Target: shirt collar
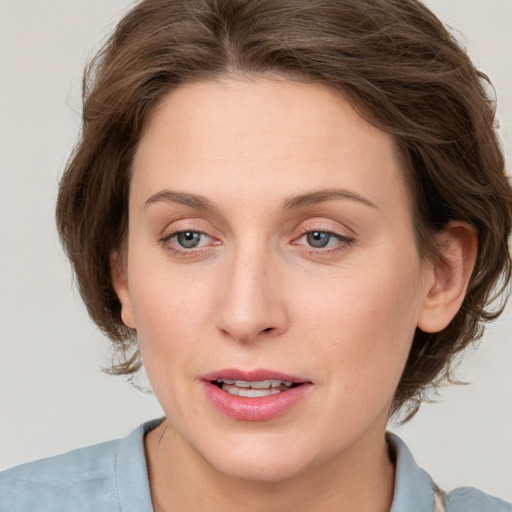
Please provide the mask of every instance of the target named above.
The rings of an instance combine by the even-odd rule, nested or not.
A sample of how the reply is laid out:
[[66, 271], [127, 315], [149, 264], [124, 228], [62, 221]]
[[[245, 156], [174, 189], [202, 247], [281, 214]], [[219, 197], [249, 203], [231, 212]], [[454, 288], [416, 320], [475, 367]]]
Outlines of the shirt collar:
[[115, 476], [120, 508], [121, 512], [129, 512], [135, 509], [139, 512], [153, 512], [144, 446], [144, 435], [161, 423], [162, 419], [158, 419], [146, 423], [140, 426], [136, 429], [128, 436], [120, 440], [116, 451], [115, 464]]
[[411, 453], [403, 441], [398, 437], [391, 433], [387, 433], [387, 437], [388, 445], [394, 454], [396, 462], [396, 468], [394, 494], [392, 505], [390, 512], [409, 512], [413, 510], [416, 512], [430, 512], [434, 511], [434, 485], [429, 475], [417, 465]]

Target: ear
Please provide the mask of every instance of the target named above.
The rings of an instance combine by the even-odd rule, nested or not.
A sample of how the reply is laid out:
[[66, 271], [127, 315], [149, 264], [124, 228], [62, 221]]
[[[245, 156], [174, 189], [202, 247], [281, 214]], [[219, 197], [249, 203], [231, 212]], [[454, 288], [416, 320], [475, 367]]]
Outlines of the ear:
[[466, 222], [451, 221], [439, 235], [440, 258], [428, 269], [425, 281], [426, 285], [424, 300], [418, 321], [418, 327], [425, 332], [434, 333], [443, 330], [450, 322], [461, 307], [475, 263], [478, 249], [478, 237], [475, 228]]
[[121, 317], [124, 324], [129, 328], [136, 329], [136, 325], [133, 313], [133, 311], [126, 272], [126, 265], [117, 251], [113, 251], [110, 256], [110, 263], [112, 283], [115, 291], [121, 304]]

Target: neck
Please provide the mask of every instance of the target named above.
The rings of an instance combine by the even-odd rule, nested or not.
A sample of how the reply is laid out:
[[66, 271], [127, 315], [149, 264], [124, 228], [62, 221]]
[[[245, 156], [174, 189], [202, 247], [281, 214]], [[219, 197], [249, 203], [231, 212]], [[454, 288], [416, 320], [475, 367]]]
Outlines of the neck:
[[326, 511], [341, 512], [357, 510], [361, 512], [388, 512], [391, 506], [394, 484], [394, 467], [389, 457], [383, 429], [380, 436], [369, 436], [346, 452], [284, 480], [268, 482], [242, 480], [220, 473], [207, 462], [184, 441], [171, 425], [165, 421], [147, 435], [145, 442], [152, 501], [156, 512], [223, 510], [227, 512], [237, 511], [252, 512], [264, 510], [277, 510], [299, 512]]

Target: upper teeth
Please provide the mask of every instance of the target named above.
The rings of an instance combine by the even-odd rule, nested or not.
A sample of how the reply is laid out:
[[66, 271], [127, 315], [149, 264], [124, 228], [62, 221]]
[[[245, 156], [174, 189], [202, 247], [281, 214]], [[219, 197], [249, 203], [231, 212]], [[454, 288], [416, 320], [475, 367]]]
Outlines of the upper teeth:
[[284, 385], [290, 387], [293, 383], [290, 381], [275, 380], [273, 379], [261, 381], [245, 381], [239, 380], [221, 379], [217, 379], [217, 383], [223, 384], [234, 385], [240, 388], [249, 388], [262, 389], [275, 388]]

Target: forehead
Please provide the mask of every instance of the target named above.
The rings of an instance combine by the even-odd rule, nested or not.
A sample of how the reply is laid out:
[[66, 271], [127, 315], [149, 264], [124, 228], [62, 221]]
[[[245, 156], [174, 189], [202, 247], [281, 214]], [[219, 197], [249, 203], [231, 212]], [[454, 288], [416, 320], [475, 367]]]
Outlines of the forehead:
[[[142, 139], [153, 138], [155, 142], [163, 135], [180, 143], [182, 154], [193, 147], [194, 153], [200, 148], [207, 150], [209, 155], [219, 155], [234, 156], [242, 141], [250, 137], [250, 144], [243, 147], [244, 157], [251, 148], [259, 158], [280, 146], [284, 151], [304, 142], [323, 144], [324, 148], [332, 150], [352, 137], [371, 137], [374, 145], [393, 147], [393, 138], [361, 118], [341, 94], [323, 85], [286, 80], [256, 77], [252, 79], [227, 79], [187, 84], [178, 88], [165, 97], [148, 117]], [[262, 152], [260, 142], [275, 141]], [[272, 137], [277, 130], [284, 135], [277, 140]], [[219, 139], [223, 142], [238, 142], [230, 147], [226, 144], [218, 145]], [[236, 137], [236, 140], [227, 141], [225, 137]]]
[[203, 191], [214, 190], [217, 184], [225, 188], [224, 177], [229, 183], [232, 192], [239, 196], [251, 192], [280, 191], [296, 194], [310, 189], [343, 187], [356, 191], [363, 189], [372, 202], [382, 201], [382, 183], [386, 183], [390, 191], [394, 190], [394, 201], [405, 199], [400, 160], [393, 138], [364, 120], [341, 95], [323, 85], [264, 78], [256, 78], [249, 80], [229, 79], [185, 85], [170, 93], [149, 116], [134, 161], [133, 192], [139, 202], [166, 187]]

